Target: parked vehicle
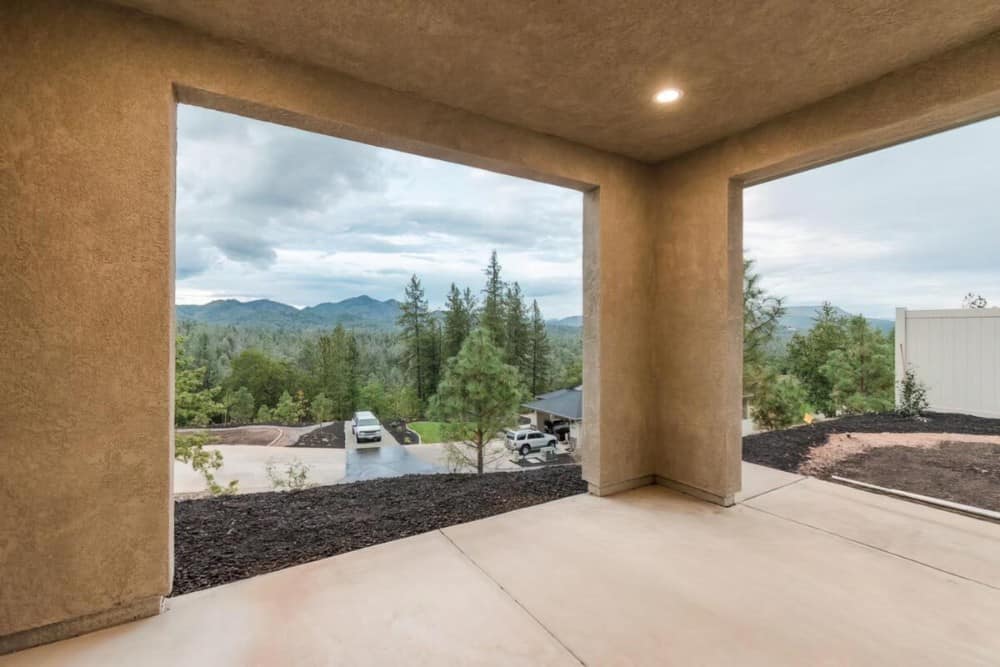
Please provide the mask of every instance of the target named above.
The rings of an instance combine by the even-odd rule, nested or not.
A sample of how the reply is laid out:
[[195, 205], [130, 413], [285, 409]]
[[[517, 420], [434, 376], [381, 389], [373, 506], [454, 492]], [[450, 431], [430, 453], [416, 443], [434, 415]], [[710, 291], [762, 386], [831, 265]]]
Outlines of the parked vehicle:
[[379, 421], [374, 414], [368, 411], [359, 411], [354, 414], [352, 421], [352, 430], [356, 438], [357, 442], [370, 441], [381, 441], [382, 437], [382, 427]]
[[571, 429], [571, 424], [569, 420], [559, 419], [554, 420], [546, 420], [544, 426], [545, 432], [555, 435], [560, 442], [565, 442], [569, 437]]
[[523, 456], [535, 451], [550, 447], [555, 447], [557, 441], [556, 437], [550, 434], [546, 434], [534, 429], [507, 430], [505, 444], [508, 450], [518, 452]]

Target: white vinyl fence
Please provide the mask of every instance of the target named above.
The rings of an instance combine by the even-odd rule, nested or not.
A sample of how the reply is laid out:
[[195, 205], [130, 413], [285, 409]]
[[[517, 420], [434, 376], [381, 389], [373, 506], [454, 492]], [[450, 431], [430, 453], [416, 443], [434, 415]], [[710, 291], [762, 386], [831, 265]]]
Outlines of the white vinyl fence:
[[929, 407], [933, 411], [963, 413], [1000, 418], [1000, 308], [933, 310], [909, 310], [899, 307], [896, 311], [896, 330], [895, 371], [897, 386], [907, 364], [913, 367], [918, 379], [926, 385]]

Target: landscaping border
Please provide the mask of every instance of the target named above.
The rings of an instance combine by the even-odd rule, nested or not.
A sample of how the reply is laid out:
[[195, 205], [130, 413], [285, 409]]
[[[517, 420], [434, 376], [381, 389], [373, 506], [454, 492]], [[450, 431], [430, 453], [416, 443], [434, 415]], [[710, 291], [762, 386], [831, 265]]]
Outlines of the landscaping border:
[[954, 433], [984, 435], [1000, 435], [1000, 418], [988, 418], [959, 414], [927, 412], [921, 417], [906, 417], [893, 413], [882, 413], [846, 416], [792, 428], [743, 436], [743, 460], [793, 473], [797, 472], [799, 467], [806, 459], [811, 449], [824, 443], [830, 434], [859, 432], [874, 433]]

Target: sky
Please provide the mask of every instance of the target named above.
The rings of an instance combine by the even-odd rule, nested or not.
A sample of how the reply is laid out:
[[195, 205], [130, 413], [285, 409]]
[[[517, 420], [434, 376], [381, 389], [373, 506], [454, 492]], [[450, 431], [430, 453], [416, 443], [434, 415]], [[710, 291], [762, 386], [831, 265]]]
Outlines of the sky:
[[582, 313], [582, 194], [567, 189], [181, 104], [178, 108], [176, 245], [176, 302], [205, 303], [214, 299], [270, 299], [299, 307], [366, 294], [376, 299], [400, 298], [412, 273], [420, 277], [432, 308], [442, 307], [450, 283], [480, 291], [491, 250], [497, 250], [505, 279], [518, 282], [528, 299], [537, 299], [546, 319], [570, 316]]
[[786, 297], [788, 305], [812, 305], [828, 300], [850, 312], [892, 319], [896, 307], [915, 309], [960, 307], [964, 295], [971, 291], [983, 295], [991, 306], [1000, 304], [1000, 119], [992, 119], [756, 186], [744, 191], [744, 253], [755, 259], [765, 287], [775, 295]]
[[[576, 315], [582, 311], [581, 246], [582, 195], [575, 191], [181, 104], [178, 109], [177, 198], [177, 303], [204, 303], [217, 298], [272, 299], [300, 307], [365, 294], [379, 299], [400, 298], [411, 273], [420, 276], [432, 308], [441, 308], [450, 282], [480, 290], [490, 250], [497, 249], [506, 279], [519, 281], [528, 298], [536, 298], [548, 319]], [[966, 292], [976, 292], [1000, 306], [1000, 119], [992, 119], [746, 189], [744, 196], [744, 252], [755, 260], [765, 288], [791, 305], [815, 305], [827, 300], [851, 312], [892, 319], [895, 308], [958, 308]]]

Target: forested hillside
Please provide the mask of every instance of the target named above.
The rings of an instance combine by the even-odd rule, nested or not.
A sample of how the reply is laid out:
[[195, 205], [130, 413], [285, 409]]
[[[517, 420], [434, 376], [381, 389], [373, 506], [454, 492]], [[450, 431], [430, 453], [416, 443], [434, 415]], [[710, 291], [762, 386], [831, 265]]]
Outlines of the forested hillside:
[[414, 275], [406, 286], [404, 301], [380, 301], [364, 296], [302, 309], [271, 301], [217, 301], [201, 306], [178, 306], [177, 403], [178, 424], [321, 421], [346, 418], [356, 409], [371, 409], [385, 419], [421, 417], [435, 392], [445, 364], [457, 353], [468, 334], [479, 325], [489, 328], [507, 363], [519, 370], [525, 397], [582, 382], [582, 332], [577, 326], [546, 322], [536, 302], [527, 303], [518, 284], [504, 282], [495, 252], [486, 271], [486, 287], [480, 291], [452, 285], [444, 311], [430, 312], [419, 278]]

